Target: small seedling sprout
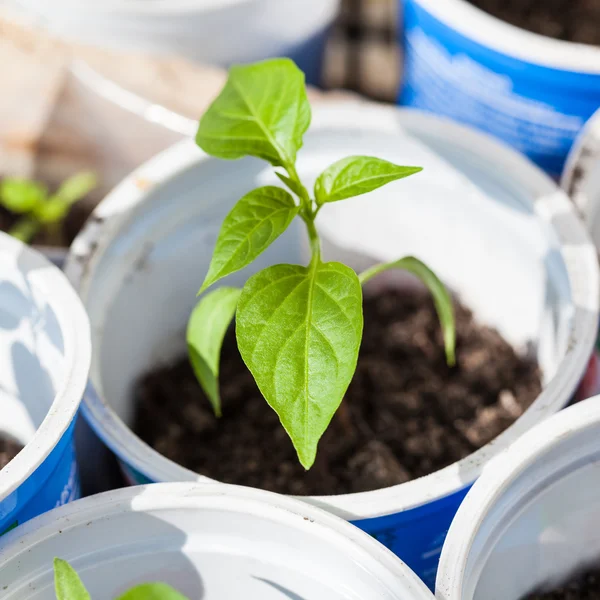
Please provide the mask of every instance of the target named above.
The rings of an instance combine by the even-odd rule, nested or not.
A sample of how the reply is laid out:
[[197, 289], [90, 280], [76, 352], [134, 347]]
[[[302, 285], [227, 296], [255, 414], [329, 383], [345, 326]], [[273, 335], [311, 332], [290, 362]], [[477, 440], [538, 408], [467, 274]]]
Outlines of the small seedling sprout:
[[[57, 600], [91, 600], [91, 596], [85, 587], [79, 576], [72, 566], [66, 561], [55, 557], [54, 562], [54, 572], [55, 594]], [[116, 600], [188, 600], [186, 597], [165, 583], [156, 582], [158, 583], [143, 583], [132, 588], [121, 595]]]
[[54, 194], [50, 194], [47, 187], [37, 182], [18, 178], [5, 178], [0, 184], [0, 204], [9, 211], [20, 216], [8, 233], [14, 237], [26, 243], [30, 243], [40, 230], [46, 229], [51, 237], [57, 242], [61, 242], [60, 228], [63, 221], [73, 206], [93, 190], [97, 184], [96, 176], [90, 172], [81, 172], [67, 179]]
[[192, 367], [217, 416], [222, 415], [218, 381], [220, 352], [225, 334], [234, 317], [238, 349], [266, 401], [276, 411], [296, 450], [301, 464], [308, 470], [315, 461], [318, 442], [339, 407], [356, 368], [363, 327], [362, 285], [383, 271], [401, 268], [415, 275], [430, 289], [442, 327], [448, 364], [455, 362], [455, 325], [451, 299], [444, 285], [424, 263], [412, 256], [377, 265], [360, 274], [340, 262], [324, 262], [315, 222], [323, 206], [369, 192], [386, 184], [421, 172], [420, 167], [402, 166], [371, 156], [349, 156], [330, 165], [320, 174], [311, 193], [302, 182], [296, 168], [296, 157], [312, 118], [303, 74], [290, 59], [273, 59], [250, 65], [232, 67], [223, 90], [201, 119], [196, 140], [202, 150], [215, 157], [232, 160], [248, 156], [264, 159], [276, 169], [275, 174], [286, 187], [266, 186], [247, 192], [225, 218], [199, 295], [221, 279], [249, 265], [282, 234], [296, 217], [304, 221], [312, 253], [309, 265], [275, 264], [250, 277], [242, 289], [223, 286], [203, 295], [191, 315], [186, 336]]

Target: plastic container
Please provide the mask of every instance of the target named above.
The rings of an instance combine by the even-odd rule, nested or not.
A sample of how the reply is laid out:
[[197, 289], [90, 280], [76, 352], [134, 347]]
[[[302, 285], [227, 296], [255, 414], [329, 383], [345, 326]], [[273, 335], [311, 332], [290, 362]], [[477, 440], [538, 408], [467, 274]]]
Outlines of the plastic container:
[[294, 59], [305, 72], [310, 83], [316, 84], [320, 81], [322, 59], [328, 31], [339, 7], [339, 0], [106, 0], [102, 2], [90, 2], [86, 0], [55, 0], [50, 4], [45, 0], [10, 0], [25, 12], [26, 17], [54, 34], [72, 41], [115, 49], [166, 55], [177, 55], [190, 60], [222, 66], [240, 62], [251, 62], [275, 56], [288, 56]]
[[79, 483], [73, 440], [75, 420], [88, 377], [91, 357], [89, 322], [79, 299], [62, 273], [38, 253], [3, 232], [0, 236], [0, 404], [0, 435], [16, 440], [26, 447], [0, 472], [0, 534], [33, 517], [78, 497]]
[[442, 554], [436, 586], [436, 597], [440, 600], [518, 600], [539, 587], [546, 588], [563, 582], [577, 571], [593, 564], [600, 565], [600, 469], [600, 396], [571, 407], [536, 427], [515, 442], [510, 449], [487, 466], [484, 473], [468, 494], [451, 526]]
[[[544, 371], [544, 391], [528, 411], [495, 441], [468, 458], [431, 475], [399, 486], [363, 493], [306, 499], [348, 519], [381, 540], [433, 587], [439, 553], [453, 514], [486, 461], [534, 424], [567, 405], [583, 376], [595, 340], [599, 289], [596, 253], [569, 200], [549, 178], [518, 154], [482, 134], [424, 113], [366, 104], [341, 103], [315, 107], [312, 124], [299, 157], [298, 170], [308, 184], [332, 161], [351, 154], [376, 155], [398, 163], [425, 165], [424, 173], [356, 199], [330, 204], [320, 212], [317, 224], [324, 238], [324, 257], [330, 259], [343, 254], [355, 268], [413, 253], [431, 265], [483, 322], [495, 326], [517, 349], [535, 351]], [[92, 321], [94, 354], [91, 376], [97, 395], [90, 389], [83, 408], [87, 421], [119, 459], [131, 482], [195, 480], [200, 476], [164, 458], [139, 439], [127, 426], [132, 417], [131, 389], [137, 379], [155, 366], [185, 353], [185, 328], [223, 218], [234, 202], [254, 186], [277, 183], [273, 170], [257, 160], [222, 161], [207, 157], [190, 140], [170, 149], [139, 169], [98, 206], [91, 220], [72, 246], [65, 270], [83, 299]], [[226, 280], [229, 285], [240, 285], [252, 272], [275, 262], [301, 262], [304, 235], [299, 224], [286, 232], [254, 265]], [[140, 180], [148, 184], [142, 189], [135, 183]]]
[[52, 561], [55, 556], [68, 560], [81, 576], [92, 597], [109, 599], [117, 597], [132, 586], [142, 582], [165, 581], [191, 599], [216, 600], [244, 599], [254, 600], [433, 600], [433, 596], [412, 571], [381, 545], [342, 520], [304, 503], [266, 492], [234, 486], [179, 483], [131, 488], [91, 497], [43, 516], [8, 536], [5, 547], [0, 550], [0, 578], [3, 600], [54, 600]]
[[404, 0], [405, 67], [403, 88], [399, 100], [401, 104], [431, 111], [477, 127], [496, 136], [523, 152], [554, 177], [559, 178], [570, 147], [586, 121], [600, 105], [600, 47], [565, 42], [528, 32], [493, 17], [463, 0]]

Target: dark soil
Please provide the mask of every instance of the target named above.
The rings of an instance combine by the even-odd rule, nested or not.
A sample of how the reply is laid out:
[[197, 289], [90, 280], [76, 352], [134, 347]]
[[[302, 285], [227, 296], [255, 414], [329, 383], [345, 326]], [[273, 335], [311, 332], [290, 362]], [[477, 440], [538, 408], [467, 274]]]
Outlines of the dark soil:
[[23, 446], [20, 444], [10, 439], [4, 437], [0, 437], [0, 470], [5, 466], [22, 450]]
[[457, 368], [446, 366], [439, 324], [429, 296], [387, 291], [376, 297], [365, 298], [365, 327], [357, 371], [338, 413], [320, 442], [316, 465], [307, 473], [299, 464], [295, 452], [274, 411], [267, 406], [238, 353], [233, 330], [229, 333], [222, 350], [221, 387], [224, 417], [215, 419], [185, 357], [174, 365], [148, 374], [137, 386], [134, 430], [159, 452], [185, 467], [219, 480], [298, 495], [335, 494], [371, 490], [401, 483], [433, 472], [469, 455], [501, 433], [531, 404], [541, 390], [539, 369], [534, 361], [518, 357], [496, 331], [475, 324], [468, 309], [457, 306]]
[[[35, 237], [32, 243], [38, 245], [43, 245], [57, 247], [69, 247], [72, 242], [86, 221], [92, 209], [83, 203], [79, 203], [74, 205], [62, 224], [59, 227], [56, 235], [54, 235], [47, 229], [41, 230]], [[12, 213], [0, 206], [0, 230], [7, 232], [16, 222], [20, 217]]]
[[554, 590], [543, 593], [536, 592], [528, 596], [523, 600], [600, 600], [600, 568], [596, 568], [576, 577], [563, 586]]
[[492, 15], [502, 20], [527, 30], [553, 38], [574, 42], [595, 45], [600, 45], [600, 0], [467, 0], [472, 4]]

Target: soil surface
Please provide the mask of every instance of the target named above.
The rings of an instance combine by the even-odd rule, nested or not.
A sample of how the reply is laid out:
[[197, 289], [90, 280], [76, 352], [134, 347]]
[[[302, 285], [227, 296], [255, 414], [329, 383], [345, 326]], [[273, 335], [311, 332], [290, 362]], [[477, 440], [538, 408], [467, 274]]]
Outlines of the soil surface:
[[600, 45], [600, 0], [467, 0], [472, 4], [492, 15], [502, 20], [527, 30], [553, 38], [574, 42], [595, 45]]
[[339, 410], [321, 441], [315, 465], [307, 473], [300, 465], [293, 448], [274, 411], [267, 406], [239, 355], [232, 330], [223, 344], [221, 372], [222, 419], [215, 419], [185, 357], [174, 365], [150, 373], [138, 383], [135, 391], [136, 409], [134, 430], [159, 452], [185, 467], [219, 480], [297, 495], [334, 494], [372, 490], [401, 483], [433, 472], [469, 455], [501, 433], [532, 403], [541, 390], [540, 373], [535, 361], [518, 357], [512, 348], [493, 330], [475, 324], [469, 311], [457, 305], [457, 367], [446, 366], [439, 323], [429, 296], [389, 291], [364, 300], [365, 326], [357, 371]]
[[23, 447], [22, 445], [10, 439], [0, 437], [0, 470], [10, 462], [20, 451]]
[[[77, 235], [89, 216], [91, 208], [82, 203], [74, 205], [55, 235], [53, 235], [46, 229], [41, 230], [33, 239], [32, 244], [59, 247], [69, 247], [72, 242]], [[20, 217], [12, 213], [0, 206], [0, 230], [7, 231], [13, 226]]]
[[543, 593], [534, 593], [526, 597], [524, 600], [600, 600], [600, 568], [596, 568], [576, 577], [561, 587], [551, 591]]

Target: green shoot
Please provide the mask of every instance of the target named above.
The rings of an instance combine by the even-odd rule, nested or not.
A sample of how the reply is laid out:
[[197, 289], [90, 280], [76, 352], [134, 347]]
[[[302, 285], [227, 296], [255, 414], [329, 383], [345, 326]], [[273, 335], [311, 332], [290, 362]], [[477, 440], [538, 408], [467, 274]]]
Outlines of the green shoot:
[[311, 195], [296, 171], [296, 157], [312, 118], [302, 72], [289, 59], [273, 59], [251, 65], [232, 67], [223, 90], [201, 119], [196, 140], [201, 149], [215, 157], [231, 160], [251, 155], [268, 161], [287, 189], [269, 186], [250, 191], [235, 205], [223, 223], [200, 294], [226, 276], [248, 266], [281, 235], [298, 216], [305, 224], [312, 255], [308, 266], [282, 264], [271, 266], [249, 278], [242, 289], [219, 288], [204, 295], [191, 316], [187, 336], [190, 358], [196, 375], [218, 416], [222, 413], [218, 388], [219, 356], [224, 334], [235, 316], [238, 348], [266, 401], [277, 413], [296, 450], [301, 464], [308, 470], [314, 462], [318, 443], [339, 406], [355, 371], [363, 331], [362, 283], [386, 269], [406, 269], [418, 277], [431, 290], [444, 335], [447, 360], [451, 366], [455, 359], [455, 325], [451, 299], [444, 285], [428, 267], [412, 256], [374, 267], [361, 275], [340, 262], [323, 262], [315, 220], [323, 205], [360, 195], [421, 171], [419, 167], [400, 166], [371, 156], [350, 156], [331, 165], [318, 177]]
[[73, 205], [90, 193], [97, 185], [96, 176], [90, 172], [83, 172], [73, 176], [65, 181], [53, 195], [49, 194], [48, 189], [40, 183], [24, 179], [12, 178], [6, 178], [0, 184], [0, 204], [9, 211], [20, 216], [8, 233], [14, 237], [29, 244], [42, 229], [46, 229], [51, 236], [57, 238], [60, 231], [61, 224], [68, 214]]
[[[55, 557], [54, 562], [54, 570], [55, 592], [57, 600], [91, 600], [91, 597], [77, 573], [67, 561]], [[116, 600], [187, 600], [187, 598], [177, 591], [165, 583], [145, 583], [134, 587], [118, 597]]]

